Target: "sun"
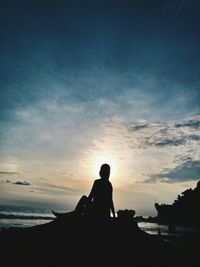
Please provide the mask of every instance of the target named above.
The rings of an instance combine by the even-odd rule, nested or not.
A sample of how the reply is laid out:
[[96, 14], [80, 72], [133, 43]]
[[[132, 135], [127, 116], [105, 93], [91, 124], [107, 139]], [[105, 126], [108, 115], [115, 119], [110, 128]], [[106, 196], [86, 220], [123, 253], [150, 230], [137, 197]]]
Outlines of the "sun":
[[99, 171], [102, 164], [106, 164], [105, 163], [110, 165], [111, 170], [110, 177], [115, 177], [117, 173], [117, 164], [114, 158], [106, 156], [99, 156], [94, 159], [93, 167], [93, 171], [95, 176], [99, 176]]

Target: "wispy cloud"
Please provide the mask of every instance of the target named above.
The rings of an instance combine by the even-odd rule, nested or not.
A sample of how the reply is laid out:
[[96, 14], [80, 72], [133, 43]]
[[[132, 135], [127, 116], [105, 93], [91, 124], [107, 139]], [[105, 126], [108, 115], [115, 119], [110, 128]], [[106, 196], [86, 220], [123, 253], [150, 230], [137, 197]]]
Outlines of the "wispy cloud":
[[4, 171], [0, 171], [0, 175], [12, 175], [19, 174], [19, 172], [14, 172]]
[[168, 122], [162, 123], [164, 122], [153, 123], [137, 124], [131, 125], [128, 129], [129, 133], [133, 133], [133, 138], [137, 140], [136, 145], [144, 148], [151, 147], [156, 147], [160, 148], [178, 146], [184, 145], [191, 141], [198, 142], [200, 139], [200, 115], [196, 115], [191, 118], [176, 122], [177, 121]]
[[196, 115], [198, 116], [194, 116], [193, 118], [184, 120], [181, 122], [176, 123], [175, 126], [175, 127], [180, 128], [187, 127], [191, 128], [200, 129], [200, 115]]
[[155, 183], [160, 181], [168, 183], [173, 182], [177, 182], [190, 181], [199, 179], [198, 175], [199, 169], [200, 153], [199, 149], [200, 141], [200, 129], [198, 126], [200, 119], [200, 115], [196, 115], [180, 120], [154, 122], [145, 120], [137, 120], [129, 126], [123, 119], [114, 121], [105, 126], [106, 132], [105, 130], [104, 142], [97, 142], [99, 147], [103, 146], [108, 143], [112, 148], [119, 152], [124, 161], [123, 164], [127, 164], [132, 170], [133, 180]]
[[6, 183], [6, 184], [21, 185], [27, 186], [31, 185], [29, 182], [25, 181], [21, 181], [11, 182], [13, 181], [6, 179], [8, 180], [1, 180], [0, 182], [4, 184]]
[[134, 131], [132, 132], [138, 131], [142, 129], [148, 128], [150, 126], [147, 124], [137, 124], [139, 125], [134, 125], [129, 127], [129, 131], [131, 132]]
[[2, 184], [7, 183], [7, 184], [11, 183], [11, 181], [7, 179], [8, 180], [3, 180], [5, 179], [1, 180], [0, 179], [0, 183], [4, 183]]
[[156, 181], [171, 183], [182, 182], [194, 180], [200, 180], [200, 160], [196, 161], [190, 160], [188, 160], [186, 161], [172, 169], [167, 169], [160, 173], [152, 175], [149, 179], [146, 180], [147, 183], [158, 182]]
[[15, 182], [12, 184], [19, 185], [27, 186], [31, 185], [29, 182], [25, 181], [18, 181], [16, 182]]

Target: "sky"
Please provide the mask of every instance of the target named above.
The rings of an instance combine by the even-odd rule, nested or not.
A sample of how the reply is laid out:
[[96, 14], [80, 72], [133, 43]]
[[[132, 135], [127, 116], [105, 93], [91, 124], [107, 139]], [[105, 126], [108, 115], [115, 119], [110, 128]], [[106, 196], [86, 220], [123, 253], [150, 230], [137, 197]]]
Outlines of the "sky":
[[134, 209], [138, 215], [156, 216], [155, 203], [172, 203], [180, 193], [189, 188], [194, 188], [200, 177], [200, 61], [200, 3], [196, 0], [158, 0], [146, 1], [142, 0], [106, 1], [65, 1], [59, 0], [51, 1], [11, 1], [7, 0], [0, 3], [0, 62], [0, 204], [43, 207], [72, 210], [81, 196], [89, 194], [93, 181], [99, 177], [98, 170], [101, 164], [106, 162], [111, 165], [111, 181], [114, 190], [113, 195], [116, 210], [123, 209]]

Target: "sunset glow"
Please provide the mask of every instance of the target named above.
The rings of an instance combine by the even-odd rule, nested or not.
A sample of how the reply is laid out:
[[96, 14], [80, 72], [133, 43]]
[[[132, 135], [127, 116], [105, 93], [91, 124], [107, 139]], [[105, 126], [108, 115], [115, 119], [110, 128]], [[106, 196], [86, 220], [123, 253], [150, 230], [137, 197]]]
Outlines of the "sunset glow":
[[110, 177], [112, 178], [116, 177], [117, 173], [117, 164], [115, 160], [111, 157], [105, 156], [101, 155], [103, 156], [99, 156], [95, 158], [93, 165], [93, 171], [95, 176], [98, 176], [99, 174], [99, 172], [101, 165], [106, 163], [110, 165], [111, 169]]

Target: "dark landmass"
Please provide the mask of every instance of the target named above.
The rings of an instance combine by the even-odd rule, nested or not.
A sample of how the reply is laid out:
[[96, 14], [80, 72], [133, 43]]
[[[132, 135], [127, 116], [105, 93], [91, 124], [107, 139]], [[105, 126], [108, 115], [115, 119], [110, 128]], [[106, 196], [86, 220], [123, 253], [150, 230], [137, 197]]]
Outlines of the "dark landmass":
[[158, 213], [158, 214], [157, 218], [159, 223], [174, 224], [179, 225], [177, 224], [192, 226], [200, 226], [200, 180], [197, 184], [196, 188], [192, 189], [191, 188], [186, 190], [179, 195], [178, 196], [176, 200], [170, 205], [166, 204], [161, 204], [155, 203], [155, 207]]
[[92, 266], [118, 266], [122, 267], [131, 266], [194, 266], [198, 257], [200, 234], [197, 233], [193, 236], [172, 237], [167, 242], [160, 236], [152, 236], [139, 229], [134, 218], [129, 216], [120, 216], [117, 218], [111, 218], [107, 221], [101, 221], [85, 216], [77, 215], [72, 213], [70, 216], [59, 218], [49, 223], [24, 229], [8, 229], [0, 232], [0, 236], [1, 266]]

